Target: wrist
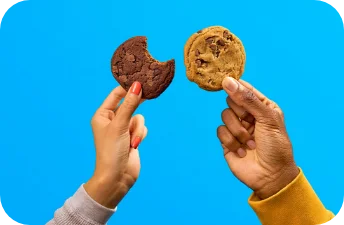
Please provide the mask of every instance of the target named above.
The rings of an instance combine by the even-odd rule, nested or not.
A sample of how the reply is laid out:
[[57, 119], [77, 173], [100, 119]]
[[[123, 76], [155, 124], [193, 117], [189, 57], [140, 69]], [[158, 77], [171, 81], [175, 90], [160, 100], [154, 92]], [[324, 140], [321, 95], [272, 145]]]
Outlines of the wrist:
[[109, 180], [109, 179], [97, 177], [92, 177], [84, 186], [85, 191], [86, 191], [91, 198], [103, 206], [112, 209], [116, 208], [119, 203], [127, 193], [130, 190], [119, 182], [114, 182]]
[[261, 200], [266, 199], [276, 194], [284, 188], [289, 184], [297, 177], [300, 172], [299, 168], [294, 164], [292, 165], [284, 168], [277, 173], [271, 175], [271, 179], [268, 179], [270, 180], [266, 182], [266, 184], [262, 186], [263, 187], [254, 191], [256, 196]]

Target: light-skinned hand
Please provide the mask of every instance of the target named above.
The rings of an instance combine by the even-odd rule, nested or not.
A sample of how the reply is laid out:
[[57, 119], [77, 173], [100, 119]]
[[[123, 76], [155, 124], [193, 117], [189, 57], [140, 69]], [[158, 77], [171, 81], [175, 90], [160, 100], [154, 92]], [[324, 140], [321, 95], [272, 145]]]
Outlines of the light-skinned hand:
[[[135, 111], [141, 102], [141, 96], [142, 94], [140, 82], [134, 82], [128, 93], [121, 87], [114, 89], [96, 112], [91, 122], [93, 132], [96, 151], [96, 164], [95, 171], [92, 178], [83, 186], [90, 197], [102, 205], [109, 208], [115, 208], [134, 184], [138, 178], [140, 170], [140, 162], [139, 153], [137, 148], [140, 143], [147, 135], [147, 129], [144, 123], [144, 117], [141, 115], [132, 116]], [[119, 102], [125, 98], [122, 104]]]

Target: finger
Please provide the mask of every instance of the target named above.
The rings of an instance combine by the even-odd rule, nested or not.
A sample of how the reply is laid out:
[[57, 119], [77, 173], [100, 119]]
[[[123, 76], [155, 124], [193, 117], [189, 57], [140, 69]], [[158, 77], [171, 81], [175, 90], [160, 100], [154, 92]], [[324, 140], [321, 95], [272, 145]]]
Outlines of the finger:
[[148, 129], [145, 125], [144, 130], [144, 132], [142, 140], [143, 140], [147, 137], [148, 133]]
[[242, 120], [241, 122], [243, 126], [246, 130], [250, 130], [248, 129], [255, 126], [254, 125]]
[[262, 118], [265, 117], [268, 112], [268, 109], [262, 102], [253, 92], [252, 90], [246, 87], [233, 78], [229, 77], [226, 77], [223, 81], [222, 85], [224, 89], [233, 101], [235, 103], [239, 106], [243, 107], [246, 111], [255, 117], [257, 120]]
[[124, 100], [122, 104], [119, 107], [116, 112], [116, 116], [115, 120], [113, 120], [114, 124], [120, 129], [124, 131], [128, 129], [131, 118], [133, 114], [137, 108], [139, 106], [142, 94], [142, 88], [140, 83], [138, 82], [134, 82], [126, 95]]
[[252, 91], [264, 104], [268, 106], [272, 109], [277, 111], [282, 117], [284, 117], [283, 113], [281, 109], [278, 105], [278, 104], [273, 101], [270, 99], [266, 97], [266, 96], [256, 89], [249, 83], [243, 80], [238, 81], [247, 88], [252, 90]]
[[129, 129], [131, 136], [131, 147], [135, 148], [136, 149], [144, 138], [145, 126], [145, 121], [143, 116], [139, 114], [132, 117], [132, 118], [130, 122]]
[[247, 82], [243, 80], [238, 81], [247, 88], [251, 90], [263, 103], [271, 109], [275, 110], [281, 114], [283, 117], [283, 113], [279, 106], [273, 101], [272, 100], [268, 98], [263, 94], [252, 86], [252, 85]]
[[[249, 128], [246, 128], [249, 134], [252, 136], [252, 137], [254, 141], [254, 134], [255, 126], [254, 125], [250, 125], [250, 126], [247, 127]], [[245, 128], [245, 125], [244, 126]]]
[[222, 113], [222, 119], [224, 123], [229, 131], [241, 144], [246, 145], [251, 149], [255, 149], [256, 146], [254, 141], [252, 137], [247, 130], [239, 120], [238, 118], [232, 109], [225, 109]]
[[[226, 160], [228, 158], [227, 156], [231, 154], [237, 155], [241, 158], [244, 158], [247, 154], [246, 150], [244, 148], [240, 148], [235, 152], [231, 152], [227, 150], [224, 148], [224, 152], [227, 152], [225, 155]], [[222, 147], [224, 147], [223, 145]]]
[[253, 124], [255, 120], [255, 118], [242, 107], [241, 107], [235, 103], [234, 103], [232, 99], [228, 96], [226, 100], [228, 105], [235, 113], [240, 119], [248, 122], [249, 123]]
[[239, 84], [240, 83], [244, 86], [249, 89], [256, 95], [258, 99], [264, 103], [265, 102], [270, 100], [263, 94], [255, 88], [249, 83], [243, 80], [239, 80]]
[[280, 107], [276, 104], [278, 103], [273, 102], [275, 101], [269, 100], [271, 101], [270, 108], [277, 112], [281, 115], [283, 122], [284, 120], [284, 114]]
[[217, 130], [217, 136], [219, 139], [225, 151], [225, 155], [229, 152], [234, 152], [238, 150], [241, 146], [240, 142], [233, 136], [227, 128], [226, 126], [219, 126]]
[[126, 176], [125, 175], [126, 179], [130, 179], [130, 182], [127, 183], [133, 183], [133, 178], [135, 182], [138, 179], [139, 173], [141, 167], [140, 160], [136, 160], [139, 159], [140, 159], [140, 157], [139, 150], [137, 149], [131, 148], [129, 152], [129, 156], [126, 173], [131, 174], [135, 176]]
[[241, 121], [241, 122], [243, 125], [245, 129], [246, 129], [253, 139], [254, 141], [254, 135], [255, 125], [249, 123], [245, 121]]
[[281, 115], [283, 122], [284, 120], [284, 114], [280, 107], [279, 107], [277, 103], [268, 98], [263, 94], [252, 86], [252, 85], [247, 82], [243, 80], [238, 81], [247, 88], [251, 90], [260, 100], [264, 104], [269, 108], [277, 112]]
[[[225, 158], [228, 164], [228, 166], [232, 169], [241, 167], [239, 165], [243, 163], [241, 158], [245, 158], [241, 156], [237, 153], [239, 152], [229, 152], [229, 153], [225, 155]], [[245, 153], [245, 157], [247, 155], [245, 150], [244, 149]], [[240, 154], [242, 154], [241, 152]]]
[[113, 90], [104, 101], [100, 107], [99, 109], [112, 110], [112, 111], [116, 109], [121, 100], [125, 97], [126, 93], [125, 89], [124, 89], [120, 86], [119, 86], [114, 89]]
[[267, 106], [271, 109], [277, 111], [282, 117], [284, 120], [284, 114], [282, 110], [277, 103], [270, 99], [265, 96], [259, 91], [252, 86], [252, 85], [245, 81], [241, 80], [239, 82], [243, 84], [246, 87], [252, 90], [253, 93]]

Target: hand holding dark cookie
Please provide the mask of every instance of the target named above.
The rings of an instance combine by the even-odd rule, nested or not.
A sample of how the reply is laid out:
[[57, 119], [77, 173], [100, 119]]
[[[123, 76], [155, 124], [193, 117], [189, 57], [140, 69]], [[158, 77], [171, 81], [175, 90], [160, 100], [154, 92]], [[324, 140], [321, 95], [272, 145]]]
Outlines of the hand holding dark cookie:
[[230, 108], [223, 111], [222, 115], [222, 119], [225, 125], [219, 127], [217, 133], [223, 147], [225, 158], [231, 170], [235, 176], [253, 190], [260, 199], [265, 199], [275, 194], [286, 186], [298, 175], [299, 171], [294, 161], [292, 150], [292, 146], [285, 127], [283, 114], [281, 110], [277, 105], [247, 83], [243, 81], [237, 81], [232, 78], [225, 78], [223, 82], [223, 88], [228, 94], [227, 102]]
[[128, 91], [133, 82], [138, 80], [142, 85], [142, 99], [154, 99], [161, 95], [168, 87], [173, 80], [175, 69], [175, 62], [172, 60], [165, 62], [160, 62], [152, 58], [152, 57], [147, 50], [147, 37], [139, 36], [130, 39], [123, 43], [115, 52], [112, 58], [111, 65], [111, 69], [114, 77], [124, 89]]
[[[90, 180], [84, 186], [85, 190], [93, 199], [102, 205], [114, 209], [134, 184], [138, 178], [140, 170], [140, 160], [137, 147], [147, 134], [147, 129], [144, 123], [144, 118], [141, 114], [131, 117], [140, 103], [142, 94], [140, 82], [134, 82], [128, 93], [121, 87], [114, 89], [94, 115], [91, 123], [94, 136], [94, 140], [96, 149], [96, 166], [94, 174]], [[120, 101], [125, 98], [120, 106]]]

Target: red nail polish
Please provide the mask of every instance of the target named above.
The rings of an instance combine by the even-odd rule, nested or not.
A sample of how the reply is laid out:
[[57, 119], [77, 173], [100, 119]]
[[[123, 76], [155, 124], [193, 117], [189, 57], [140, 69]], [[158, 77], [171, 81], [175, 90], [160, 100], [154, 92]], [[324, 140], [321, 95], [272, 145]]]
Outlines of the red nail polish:
[[141, 91], [141, 84], [138, 82], [136, 81], [132, 84], [131, 89], [131, 93], [136, 94], [134, 95], [139, 95]]
[[141, 142], [141, 137], [135, 137], [135, 138], [132, 143], [132, 147], [135, 149], [138, 147]]

